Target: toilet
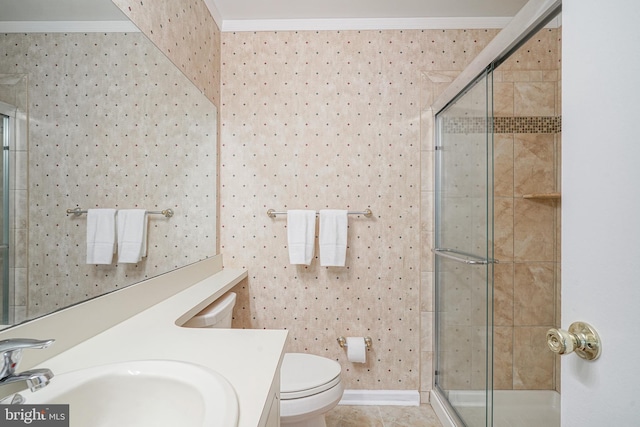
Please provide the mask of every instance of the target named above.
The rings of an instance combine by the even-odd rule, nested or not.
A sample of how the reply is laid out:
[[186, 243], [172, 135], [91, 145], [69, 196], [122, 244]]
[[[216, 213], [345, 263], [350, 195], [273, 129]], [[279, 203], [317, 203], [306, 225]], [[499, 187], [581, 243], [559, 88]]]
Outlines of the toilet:
[[232, 311], [236, 301], [236, 294], [232, 292], [229, 292], [218, 299], [195, 315], [195, 316], [182, 325], [183, 327], [196, 328], [223, 328], [230, 329], [232, 326]]
[[[343, 394], [344, 388], [341, 378], [341, 365], [335, 361], [316, 355], [302, 353], [285, 353], [281, 368], [280, 395], [280, 420], [282, 426], [293, 427], [326, 427], [325, 414], [337, 405]], [[203, 328], [232, 328], [232, 312], [236, 299], [236, 293], [229, 292], [208, 306], [183, 325], [184, 327]]]

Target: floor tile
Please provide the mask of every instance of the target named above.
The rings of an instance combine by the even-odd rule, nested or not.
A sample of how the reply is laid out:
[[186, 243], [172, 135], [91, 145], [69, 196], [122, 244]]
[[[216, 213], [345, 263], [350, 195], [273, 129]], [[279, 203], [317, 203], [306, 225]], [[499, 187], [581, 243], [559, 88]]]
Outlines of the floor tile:
[[326, 421], [327, 427], [442, 427], [430, 405], [412, 406], [353, 406], [339, 405], [326, 415]]

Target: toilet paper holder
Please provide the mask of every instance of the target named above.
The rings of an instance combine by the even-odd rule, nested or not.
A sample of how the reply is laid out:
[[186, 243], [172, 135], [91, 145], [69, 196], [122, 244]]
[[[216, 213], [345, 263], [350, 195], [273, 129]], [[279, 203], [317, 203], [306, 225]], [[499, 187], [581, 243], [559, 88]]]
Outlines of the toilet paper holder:
[[[347, 347], [347, 342], [345, 337], [341, 336], [337, 338], [337, 341], [340, 346], [340, 347], [345, 348]], [[365, 344], [367, 349], [370, 349], [372, 346], [372, 341], [371, 337], [364, 337]]]

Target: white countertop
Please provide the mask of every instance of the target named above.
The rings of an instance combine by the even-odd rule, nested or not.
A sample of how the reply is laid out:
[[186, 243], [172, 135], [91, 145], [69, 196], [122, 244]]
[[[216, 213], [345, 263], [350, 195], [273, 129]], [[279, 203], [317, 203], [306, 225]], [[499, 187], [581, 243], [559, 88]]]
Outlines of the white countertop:
[[258, 427], [266, 405], [270, 404], [271, 397], [269, 393], [283, 355], [287, 334], [285, 330], [211, 329], [182, 328], [176, 325], [185, 321], [246, 277], [246, 270], [224, 269], [177, 294], [143, 311], [138, 314], [44, 362], [39, 366], [49, 368], [56, 374], [98, 365], [131, 360], [177, 360], [195, 363], [215, 370], [224, 376], [233, 386], [237, 394], [240, 411], [238, 427]]

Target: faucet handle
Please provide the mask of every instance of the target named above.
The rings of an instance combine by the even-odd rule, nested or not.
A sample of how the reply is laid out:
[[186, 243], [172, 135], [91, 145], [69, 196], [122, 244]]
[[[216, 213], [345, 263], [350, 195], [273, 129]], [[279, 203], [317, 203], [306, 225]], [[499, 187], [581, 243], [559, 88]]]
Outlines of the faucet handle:
[[18, 350], [26, 348], [36, 348], [40, 349], [49, 347], [55, 340], [53, 339], [43, 340], [39, 340], [24, 338], [17, 338], [15, 339], [9, 339], [0, 341], [0, 354], [9, 351]]
[[15, 370], [21, 358], [21, 350], [28, 348], [41, 349], [49, 347], [55, 340], [53, 339], [43, 340], [39, 340], [24, 338], [17, 338], [15, 339], [9, 339], [0, 341], [0, 363], [2, 363], [0, 370], [0, 381], [15, 373]]

